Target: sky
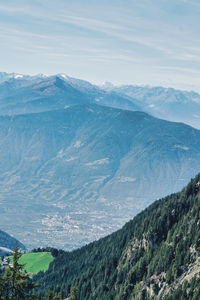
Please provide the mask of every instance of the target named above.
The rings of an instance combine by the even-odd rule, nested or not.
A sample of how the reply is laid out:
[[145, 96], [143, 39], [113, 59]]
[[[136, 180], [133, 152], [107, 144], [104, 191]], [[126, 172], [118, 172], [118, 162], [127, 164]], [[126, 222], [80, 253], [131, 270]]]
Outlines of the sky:
[[51, 74], [64, 73], [70, 76], [87, 80], [93, 83], [101, 84], [108, 81], [117, 84], [124, 84], [164, 86], [188, 90], [200, 91], [200, 0], [194, 0], [8, 0], [0, 0], [0, 71], [21, 73], [30, 75], [40, 73], [51, 75]]

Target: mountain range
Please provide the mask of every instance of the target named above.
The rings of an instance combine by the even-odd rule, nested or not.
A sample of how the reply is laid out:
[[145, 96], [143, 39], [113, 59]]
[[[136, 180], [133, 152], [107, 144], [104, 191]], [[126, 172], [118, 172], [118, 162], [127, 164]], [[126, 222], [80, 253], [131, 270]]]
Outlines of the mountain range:
[[0, 82], [0, 207], [2, 213], [0, 221], [0, 228], [15, 235], [29, 248], [41, 246], [52, 246], [69, 250], [85, 244], [116, 230], [137, 213], [150, 204], [153, 200], [178, 191], [199, 171], [200, 161], [200, 131], [182, 123], [170, 122], [156, 118], [142, 111], [141, 101], [135, 100], [128, 95], [123, 95], [117, 91], [108, 91], [84, 81], [71, 78], [63, 74], [52, 76], [25, 76], [18, 74], [1, 73]]
[[171, 121], [182, 122], [186, 123], [196, 128], [200, 129], [200, 95], [196, 92], [190, 91], [176, 90], [172, 88], [154, 87], [142, 86], [126, 85], [118, 86], [114, 86], [110, 84], [106, 84], [102, 86], [105, 90], [115, 92], [123, 96], [127, 96], [131, 98], [141, 109], [153, 115], [153, 116]]
[[178, 90], [170, 88], [127, 85], [117, 86], [107, 83], [101, 86], [93, 85], [86, 81], [70, 77], [64, 74], [60, 74], [49, 76], [40, 74], [33, 76], [11, 73], [0, 73], [0, 114], [16, 114], [29, 112], [38, 112], [55, 109], [59, 109], [78, 104], [96, 104], [123, 109], [144, 111], [156, 117], [171, 121], [182, 122], [194, 127], [200, 130], [200, 96], [197, 92], [191, 91]]
[[123, 96], [111, 91], [105, 91], [102, 89], [85, 81], [69, 77], [64, 74], [60, 74], [53, 76], [46, 76], [42, 75], [34, 76], [25, 76], [17, 74], [9, 74], [1, 73], [0, 78], [0, 115], [13, 115], [20, 114], [41, 112], [61, 109], [80, 104], [97, 104], [124, 109], [137, 110], [141, 110], [139, 106], [131, 99], [125, 95]]

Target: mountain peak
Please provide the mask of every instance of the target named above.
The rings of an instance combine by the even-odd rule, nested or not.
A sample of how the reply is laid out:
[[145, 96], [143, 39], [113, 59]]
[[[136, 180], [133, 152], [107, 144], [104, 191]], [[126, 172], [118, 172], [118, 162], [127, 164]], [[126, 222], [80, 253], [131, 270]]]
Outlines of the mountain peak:
[[65, 80], [70, 80], [70, 77], [67, 75], [63, 73], [59, 73], [61, 74], [58, 74], [55, 76], [63, 78]]

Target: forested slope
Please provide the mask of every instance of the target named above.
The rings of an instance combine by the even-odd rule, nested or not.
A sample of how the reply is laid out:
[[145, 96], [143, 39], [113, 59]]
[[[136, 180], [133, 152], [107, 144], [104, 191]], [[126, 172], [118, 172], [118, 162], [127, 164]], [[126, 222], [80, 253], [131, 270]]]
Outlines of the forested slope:
[[62, 296], [67, 296], [72, 285], [76, 285], [79, 290], [79, 299], [147, 299], [151, 296], [154, 299], [180, 299], [181, 294], [183, 299], [199, 299], [200, 295], [198, 280], [200, 269], [199, 261], [200, 257], [200, 174], [195, 178], [180, 193], [174, 194], [155, 202], [129, 222], [120, 230], [105, 238], [70, 253], [64, 253], [61, 251], [46, 273], [41, 273], [34, 279], [41, 284], [40, 290], [42, 294], [50, 288], [56, 291], [61, 290]]

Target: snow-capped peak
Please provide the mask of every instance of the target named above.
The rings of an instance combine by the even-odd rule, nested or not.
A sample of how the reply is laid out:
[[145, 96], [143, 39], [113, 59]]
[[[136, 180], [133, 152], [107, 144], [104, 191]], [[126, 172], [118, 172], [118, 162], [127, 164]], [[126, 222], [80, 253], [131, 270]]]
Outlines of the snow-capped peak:
[[14, 77], [16, 79], [23, 78], [25, 76], [21, 74], [15, 74]]
[[68, 76], [65, 74], [60, 74], [61, 77], [65, 79], [68, 79]]

